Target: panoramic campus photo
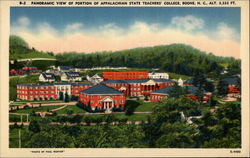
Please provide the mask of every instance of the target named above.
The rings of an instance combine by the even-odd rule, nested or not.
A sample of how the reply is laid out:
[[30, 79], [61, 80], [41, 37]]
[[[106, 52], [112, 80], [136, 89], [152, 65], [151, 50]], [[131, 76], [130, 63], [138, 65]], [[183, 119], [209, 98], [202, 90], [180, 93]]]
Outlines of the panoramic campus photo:
[[222, 148], [242, 148], [241, 89], [241, 60], [240, 56], [241, 36], [241, 11], [239, 7], [76, 7], [10, 7], [9, 63], [9, 93], [9, 105], [8, 110], [9, 148], [144, 148], [203, 148], [207, 149]]

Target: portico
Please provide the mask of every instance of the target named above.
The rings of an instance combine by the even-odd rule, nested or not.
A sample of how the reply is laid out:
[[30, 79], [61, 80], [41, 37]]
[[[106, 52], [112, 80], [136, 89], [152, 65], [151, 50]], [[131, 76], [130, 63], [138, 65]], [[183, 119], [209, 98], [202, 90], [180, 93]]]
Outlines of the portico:
[[152, 80], [147, 81], [146, 83], [142, 83], [141, 86], [141, 88], [144, 94], [148, 94], [152, 92], [153, 91], [158, 89], [158, 86], [156, 82]]
[[114, 107], [114, 102], [112, 98], [108, 97], [104, 98], [102, 101], [103, 109], [107, 109], [107, 111], [108, 111]]

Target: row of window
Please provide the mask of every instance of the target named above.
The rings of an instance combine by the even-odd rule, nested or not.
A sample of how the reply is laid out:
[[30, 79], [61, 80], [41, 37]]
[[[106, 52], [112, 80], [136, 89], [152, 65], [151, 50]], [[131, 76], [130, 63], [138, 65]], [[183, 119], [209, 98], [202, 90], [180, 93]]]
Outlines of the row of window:
[[53, 89], [55, 88], [51, 86], [47, 87], [48, 86], [44, 87], [19, 87], [19, 89], [30, 89], [28, 90], [37, 89]]
[[[37, 95], [36, 94], [33, 98], [33, 96], [29, 96], [30, 100], [31, 99], [37, 98], [35, 99], [42, 98], [55, 98], [52, 96], [47, 95], [45, 96], [40, 96], [40, 97]], [[23, 99], [27, 99], [28, 97], [24, 95], [20, 95], [19, 98]]]
[[142, 94], [139, 92], [131, 92], [131, 96], [137, 96]]
[[40, 92], [36, 91], [35, 92], [29, 91], [17, 91], [17, 93], [22, 94], [47, 94], [52, 93], [53, 95], [54, 91], [44, 91], [46, 92], [42, 91], [38, 91]]
[[161, 96], [151, 96], [152, 100], [158, 100], [156, 99], [161, 100], [165, 97]]

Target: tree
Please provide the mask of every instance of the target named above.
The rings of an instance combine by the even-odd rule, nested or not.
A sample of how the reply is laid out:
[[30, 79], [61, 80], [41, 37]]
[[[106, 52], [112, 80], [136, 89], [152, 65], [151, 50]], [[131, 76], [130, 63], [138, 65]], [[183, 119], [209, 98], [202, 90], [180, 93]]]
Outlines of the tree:
[[228, 102], [228, 103], [220, 105], [219, 109], [214, 113], [210, 113], [210, 112], [205, 113], [198, 127], [200, 132], [199, 133], [199, 141], [201, 145], [202, 143], [204, 147], [208, 147], [229, 148], [239, 148], [241, 145], [241, 113], [240, 104], [236, 102]]
[[63, 100], [64, 98], [63, 92], [59, 92], [59, 100]]
[[24, 145], [24, 147], [33, 148], [70, 148], [74, 147], [74, 143], [73, 142], [72, 137], [70, 137], [66, 134], [63, 133], [63, 129], [59, 126], [46, 126], [46, 125], [42, 128], [46, 129], [38, 133], [36, 133], [29, 137], [29, 138]]
[[77, 123], [78, 124], [82, 122], [82, 118], [84, 118], [80, 115], [75, 115], [71, 120], [72, 123]]
[[29, 125], [29, 131], [32, 131], [33, 133], [37, 133], [41, 131], [41, 128], [39, 122], [35, 120], [32, 120]]
[[67, 110], [67, 114], [70, 115], [74, 114], [73, 113], [73, 110]]
[[69, 96], [67, 92], [65, 93], [64, 102], [69, 102]]
[[187, 90], [181, 87], [182, 86], [174, 85], [173, 89], [170, 91], [169, 95], [170, 99], [171, 97], [176, 98], [180, 98], [178, 97], [185, 95], [183, 94], [187, 94], [186, 91]]
[[194, 127], [188, 125], [188, 124], [180, 122], [179, 122], [172, 123], [164, 123], [161, 127], [160, 129], [162, 133], [160, 137], [156, 140], [156, 146], [154, 147], [161, 148], [190, 148], [195, 147], [195, 143], [196, 131]]
[[[182, 96], [178, 98], [170, 98], [167, 100], [163, 101], [164, 106], [157, 106], [154, 110], [152, 114], [149, 119], [148, 124], [144, 125], [143, 129], [145, 133], [145, 138], [148, 143], [149, 147], [191, 147], [195, 146], [194, 139], [195, 139], [194, 134], [198, 131], [195, 131], [195, 129], [187, 127], [186, 122], [182, 122], [181, 120], [181, 116], [180, 112], [183, 112], [187, 117], [192, 113], [196, 111], [197, 109], [198, 104], [194, 101], [192, 99]], [[175, 129], [177, 130], [173, 132], [170, 130], [173, 130]], [[168, 138], [170, 139], [166, 140], [164, 140]], [[187, 132], [182, 132], [185, 131]]]
[[221, 78], [220, 78], [218, 83], [217, 90], [218, 94], [224, 96], [227, 94], [228, 88], [228, 84]]

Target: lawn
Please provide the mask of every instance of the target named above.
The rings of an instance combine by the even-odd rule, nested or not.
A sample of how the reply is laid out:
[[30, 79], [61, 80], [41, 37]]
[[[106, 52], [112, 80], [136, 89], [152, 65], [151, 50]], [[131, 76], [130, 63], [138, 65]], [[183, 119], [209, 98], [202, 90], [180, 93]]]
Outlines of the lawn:
[[155, 107], [158, 106], [163, 105], [159, 103], [147, 102], [140, 102], [140, 104], [137, 108], [136, 106], [135, 112], [152, 112]]
[[68, 111], [73, 111], [73, 114], [78, 113], [85, 113], [86, 111], [74, 105], [69, 105], [64, 108], [57, 111], [55, 112], [58, 114], [67, 114]]
[[13, 111], [13, 113], [25, 113], [29, 114], [33, 111], [38, 112], [42, 112], [58, 108], [62, 106], [65, 106], [63, 105], [52, 105], [48, 106], [44, 106], [40, 107], [29, 108], [17, 110]]
[[[118, 114], [117, 117], [120, 118], [128, 118], [129, 121], [146, 121], [149, 115], [150, 117], [150, 114], [135, 114], [128, 116], [127, 116], [123, 114]], [[121, 116], [118, 116], [119, 115]]]
[[177, 79], [182, 78], [184, 80], [190, 79], [191, 77], [192, 76], [182, 75], [170, 72], [166, 72], [169, 74], [169, 78], [172, 79]]
[[25, 103], [35, 103], [33, 104], [38, 103], [61, 103], [64, 101], [60, 100], [50, 100], [36, 101], [27, 101], [21, 100], [23, 101], [17, 101], [10, 104], [10, 106], [16, 106], [21, 105]]
[[129, 108], [133, 110], [131, 111], [138, 112], [152, 112], [154, 108], [155, 107], [163, 104], [150, 102], [145, 102], [141, 100], [127, 100], [126, 104], [126, 108]]

